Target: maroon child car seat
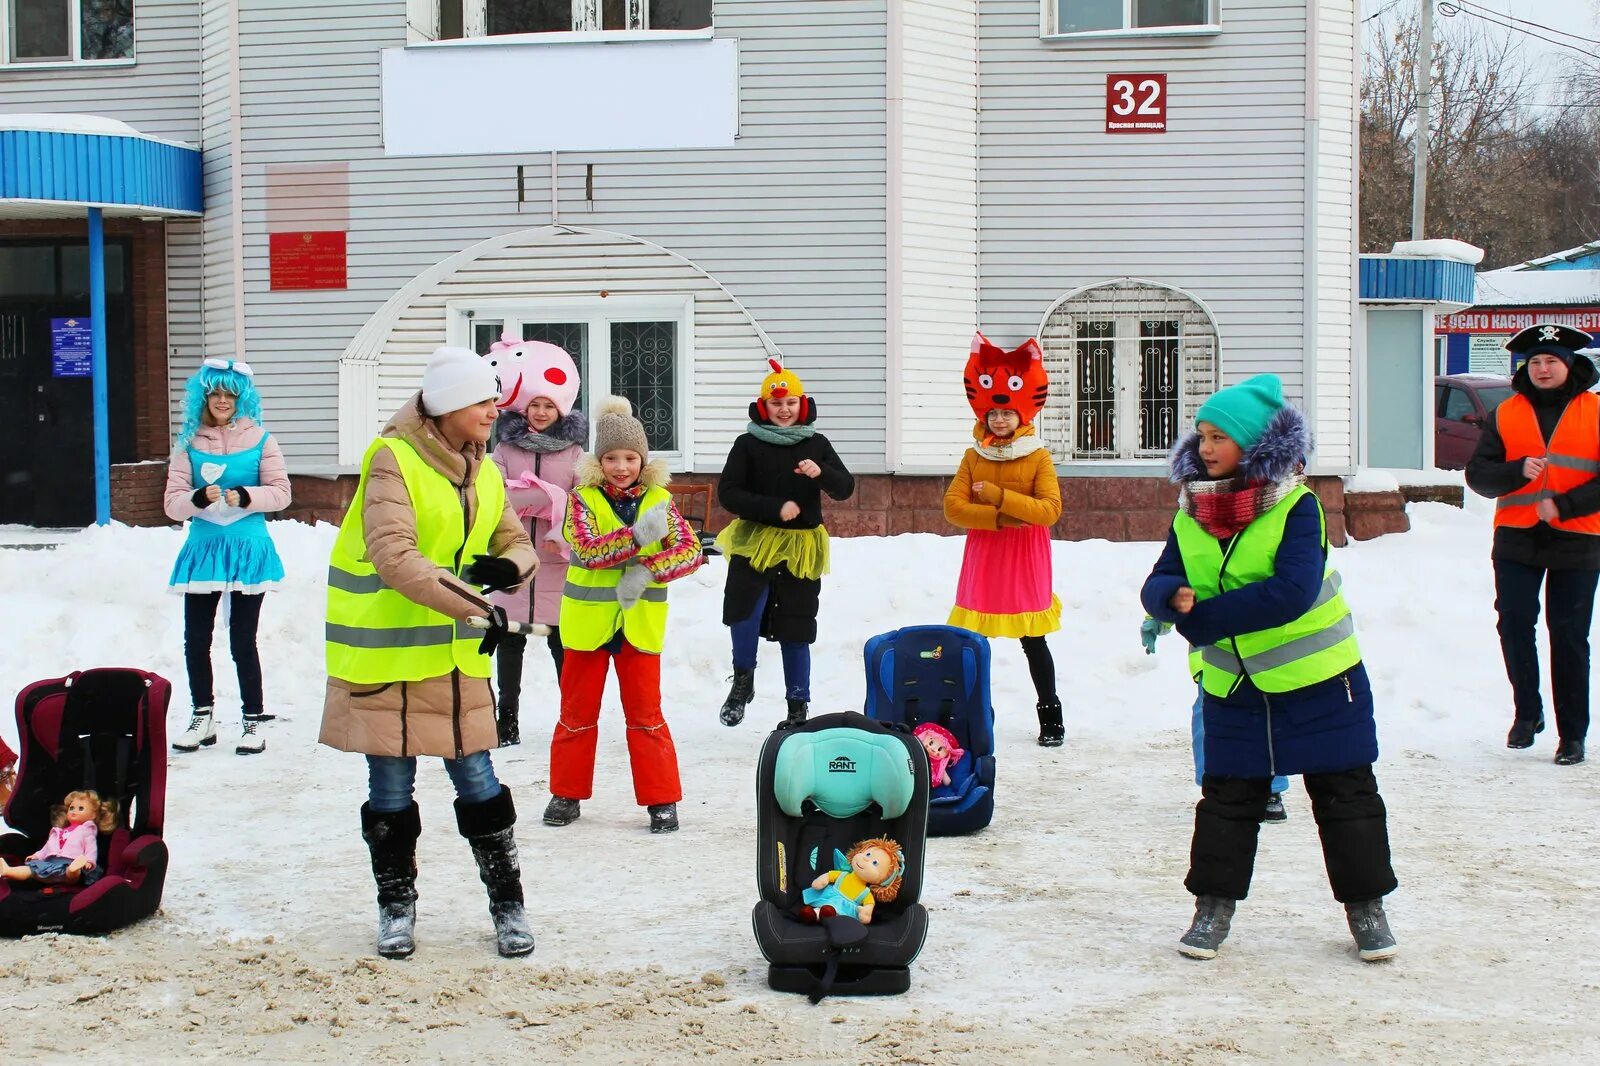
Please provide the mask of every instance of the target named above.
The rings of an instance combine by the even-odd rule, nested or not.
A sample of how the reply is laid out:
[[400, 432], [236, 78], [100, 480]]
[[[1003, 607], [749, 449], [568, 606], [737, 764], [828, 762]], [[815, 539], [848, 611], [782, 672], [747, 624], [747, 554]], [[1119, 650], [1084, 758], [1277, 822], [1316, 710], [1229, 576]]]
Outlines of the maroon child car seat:
[[0, 880], [0, 936], [21, 936], [50, 931], [100, 935], [151, 915], [159, 907], [169, 856], [162, 839], [166, 764], [165, 719], [171, 691], [168, 680], [138, 669], [94, 669], [29, 685], [16, 698], [20, 761], [14, 793], [4, 811], [5, 822], [18, 832], [0, 836], [0, 856], [13, 865], [43, 846], [51, 826], [51, 809], [73, 790], [88, 789], [118, 802], [116, 829], [99, 835], [98, 865], [104, 875], [89, 887]]

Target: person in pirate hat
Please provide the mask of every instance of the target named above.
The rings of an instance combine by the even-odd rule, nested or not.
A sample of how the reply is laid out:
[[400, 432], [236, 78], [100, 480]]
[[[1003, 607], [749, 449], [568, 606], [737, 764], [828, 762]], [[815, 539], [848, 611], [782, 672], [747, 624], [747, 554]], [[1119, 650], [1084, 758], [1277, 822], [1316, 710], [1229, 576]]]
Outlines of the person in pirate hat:
[[1552, 700], [1559, 738], [1554, 759], [1559, 766], [1582, 763], [1589, 718], [1589, 630], [1600, 567], [1600, 397], [1588, 391], [1600, 378], [1592, 361], [1577, 352], [1593, 343], [1590, 335], [1563, 324], [1539, 323], [1519, 332], [1504, 345], [1521, 364], [1512, 377], [1513, 395], [1499, 405], [1488, 420], [1465, 473], [1469, 488], [1496, 501], [1492, 552], [1500, 642], [1514, 701], [1514, 721], [1506, 739], [1508, 748], [1529, 749], [1545, 724], [1535, 632], [1543, 586], [1551, 658]]
[[716, 491], [721, 505], [735, 517], [716, 542], [729, 561], [722, 620], [731, 630], [733, 670], [731, 689], [718, 714], [724, 725], [738, 726], [753, 695], [759, 637], [778, 642], [781, 648], [788, 724], [806, 721], [810, 697], [810, 645], [816, 641], [821, 579], [828, 569], [828, 533], [823, 524], [822, 493], [840, 501], [854, 492], [854, 479], [825, 436], [815, 431], [816, 405], [798, 376], [773, 357], [757, 399], [750, 404], [748, 428], [731, 447]]

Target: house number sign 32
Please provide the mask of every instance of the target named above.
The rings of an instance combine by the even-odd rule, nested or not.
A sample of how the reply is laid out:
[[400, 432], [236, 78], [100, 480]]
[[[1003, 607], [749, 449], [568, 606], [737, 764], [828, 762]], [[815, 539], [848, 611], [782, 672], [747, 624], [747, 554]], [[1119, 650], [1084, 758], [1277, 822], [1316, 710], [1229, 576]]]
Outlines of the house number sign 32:
[[1138, 74], [1109, 74], [1106, 80], [1105, 133], [1112, 134], [1165, 133], [1167, 129], [1167, 74], [1142, 73]]

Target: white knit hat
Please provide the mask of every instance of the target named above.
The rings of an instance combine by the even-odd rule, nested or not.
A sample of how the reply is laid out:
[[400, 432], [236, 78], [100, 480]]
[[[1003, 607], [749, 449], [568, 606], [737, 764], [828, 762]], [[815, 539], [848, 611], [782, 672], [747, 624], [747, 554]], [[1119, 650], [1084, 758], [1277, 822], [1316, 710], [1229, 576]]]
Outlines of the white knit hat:
[[422, 394], [424, 413], [433, 418], [471, 406], [487, 399], [497, 399], [499, 395], [499, 382], [494, 370], [487, 361], [470, 349], [446, 346], [438, 348], [431, 355], [423, 373]]

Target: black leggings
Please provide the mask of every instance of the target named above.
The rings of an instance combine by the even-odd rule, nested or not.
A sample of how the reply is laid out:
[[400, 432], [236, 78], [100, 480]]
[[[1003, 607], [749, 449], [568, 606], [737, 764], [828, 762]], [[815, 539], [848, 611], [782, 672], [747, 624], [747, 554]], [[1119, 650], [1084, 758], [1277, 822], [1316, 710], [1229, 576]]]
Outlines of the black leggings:
[[1030, 674], [1040, 703], [1053, 699], [1057, 696], [1056, 676], [1053, 658], [1044, 636], [1021, 637], [1022, 648], [1027, 660]]
[[[262, 676], [257, 645], [257, 633], [264, 594], [245, 594], [237, 591], [230, 593], [229, 622], [229, 642], [238, 677], [243, 713], [246, 719], [264, 714]], [[198, 708], [215, 706], [211, 650], [215, 619], [221, 592], [185, 595], [185, 656], [193, 707]]]

